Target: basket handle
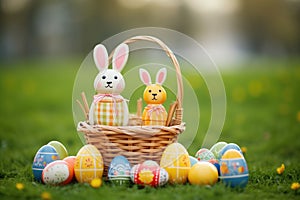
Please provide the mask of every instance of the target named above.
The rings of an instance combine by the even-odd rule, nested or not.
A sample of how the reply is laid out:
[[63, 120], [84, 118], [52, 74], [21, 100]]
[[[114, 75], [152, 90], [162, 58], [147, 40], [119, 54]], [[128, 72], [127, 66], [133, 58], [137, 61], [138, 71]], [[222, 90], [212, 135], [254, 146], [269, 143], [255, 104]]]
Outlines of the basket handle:
[[[182, 120], [183, 108], [182, 109], [183, 91], [183, 87], [182, 76], [179, 63], [173, 52], [170, 50], [168, 46], [159, 39], [155, 37], [151, 36], [144, 35], [140, 36], [135, 36], [125, 40], [123, 43], [128, 44], [133, 43], [139, 41], [147, 41], [156, 43], [164, 50], [167, 55], [171, 60], [174, 66], [176, 71], [177, 83], [177, 108], [175, 114], [175, 118], [173, 124], [177, 125], [181, 124]], [[109, 56], [109, 60], [111, 61], [114, 51], [114, 49]]]

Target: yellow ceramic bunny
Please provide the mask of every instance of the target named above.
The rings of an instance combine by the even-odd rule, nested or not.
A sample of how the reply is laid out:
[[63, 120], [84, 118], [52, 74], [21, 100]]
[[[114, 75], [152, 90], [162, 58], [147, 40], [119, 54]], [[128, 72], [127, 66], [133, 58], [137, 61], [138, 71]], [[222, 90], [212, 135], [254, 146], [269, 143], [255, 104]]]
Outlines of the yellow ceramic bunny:
[[165, 90], [162, 86], [162, 85], [166, 78], [167, 72], [166, 68], [161, 68], [158, 72], [156, 76], [156, 83], [154, 84], [151, 83], [151, 78], [148, 72], [144, 69], [140, 69], [140, 77], [142, 81], [146, 86], [146, 89], [144, 90], [143, 97], [147, 105], [144, 109], [142, 116], [143, 125], [160, 125], [164, 126], [166, 122], [167, 117], [167, 113], [163, 105], [162, 105], [165, 101], [167, 97], [167, 94]]

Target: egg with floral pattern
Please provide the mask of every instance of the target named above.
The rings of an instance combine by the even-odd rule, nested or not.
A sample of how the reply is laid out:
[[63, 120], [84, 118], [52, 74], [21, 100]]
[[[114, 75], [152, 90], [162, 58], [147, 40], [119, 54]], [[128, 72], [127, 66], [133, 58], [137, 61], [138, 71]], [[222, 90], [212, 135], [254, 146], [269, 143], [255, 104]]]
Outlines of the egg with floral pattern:
[[131, 170], [131, 178], [134, 183], [140, 185], [144, 186], [146, 185], [154, 187], [156, 187], [164, 185], [168, 182], [169, 177], [167, 171], [162, 168], [158, 166], [153, 165], [137, 164], [139, 165], [135, 165]]
[[32, 166], [32, 170], [34, 177], [35, 180], [41, 182], [42, 180], [42, 173], [44, 168], [50, 163], [56, 160], [58, 160], [60, 159], [58, 154], [56, 150], [53, 146], [49, 145], [44, 145], [38, 150], [34, 158], [34, 160]]
[[163, 168], [168, 172], [169, 178], [169, 182], [173, 184], [179, 184], [184, 183], [186, 182], [188, 177], [188, 173], [191, 167], [191, 165], [189, 155], [187, 151], [184, 146], [179, 143], [174, 143], [170, 145], [164, 150], [164, 151], [161, 158], [160, 165]]
[[225, 152], [220, 161], [220, 180], [226, 185], [232, 187], [238, 187], [242, 188], [246, 186], [248, 182], [249, 173], [246, 161], [244, 157], [238, 150], [234, 149], [230, 149]]
[[74, 165], [74, 170], [75, 176], [77, 181], [81, 183], [90, 183], [93, 179], [98, 178], [102, 179], [103, 171], [103, 159], [101, 154], [97, 148], [94, 145], [88, 144], [81, 148], [77, 154]]

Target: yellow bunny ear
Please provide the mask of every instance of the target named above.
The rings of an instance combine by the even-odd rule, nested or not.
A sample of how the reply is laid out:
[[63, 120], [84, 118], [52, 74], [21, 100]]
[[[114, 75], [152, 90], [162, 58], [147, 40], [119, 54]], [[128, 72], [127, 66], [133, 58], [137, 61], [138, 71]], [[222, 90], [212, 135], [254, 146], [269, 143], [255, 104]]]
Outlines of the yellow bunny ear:
[[144, 84], [148, 86], [149, 85], [151, 85], [151, 79], [150, 75], [147, 70], [146, 70], [142, 68], [140, 68], [139, 72], [140, 78]]
[[156, 76], [156, 83], [160, 85], [162, 85], [163, 84], [165, 80], [167, 75], [167, 71], [166, 68], [163, 68], [159, 70]]

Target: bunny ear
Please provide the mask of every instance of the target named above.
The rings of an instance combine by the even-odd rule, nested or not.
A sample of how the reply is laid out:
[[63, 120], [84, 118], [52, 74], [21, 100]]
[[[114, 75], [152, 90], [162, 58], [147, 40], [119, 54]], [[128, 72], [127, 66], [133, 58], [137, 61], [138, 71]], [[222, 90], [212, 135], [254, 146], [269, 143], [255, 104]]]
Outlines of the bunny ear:
[[112, 66], [112, 68], [120, 72], [122, 70], [126, 63], [128, 58], [129, 49], [127, 44], [121, 43], [116, 49], [113, 55]]
[[144, 84], [148, 86], [149, 85], [151, 85], [151, 78], [149, 72], [144, 69], [140, 68], [139, 72], [140, 76], [140, 78]]
[[101, 71], [102, 71], [108, 68], [108, 54], [106, 49], [104, 45], [100, 44], [99, 44], [95, 46], [93, 53], [94, 61], [96, 65], [100, 72]]
[[165, 80], [167, 75], [167, 71], [166, 68], [163, 68], [159, 70], [156, 76], [156, 83], [160, 85], [162, 85], [163, 84]]

